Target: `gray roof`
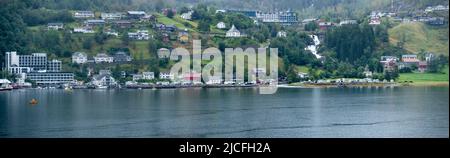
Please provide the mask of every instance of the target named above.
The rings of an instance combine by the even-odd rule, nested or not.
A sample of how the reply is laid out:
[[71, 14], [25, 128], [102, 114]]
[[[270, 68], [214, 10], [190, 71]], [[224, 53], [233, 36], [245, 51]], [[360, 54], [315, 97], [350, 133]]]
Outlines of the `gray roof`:
[[232, 27], [230, 28], [231, 29], [227, 31], [229, 32], [241, 32], [234, 26], [236, 25], [232, 25]]
[[72, 56], [87, 56], [86, 53], [82, 52], [74, 52]]

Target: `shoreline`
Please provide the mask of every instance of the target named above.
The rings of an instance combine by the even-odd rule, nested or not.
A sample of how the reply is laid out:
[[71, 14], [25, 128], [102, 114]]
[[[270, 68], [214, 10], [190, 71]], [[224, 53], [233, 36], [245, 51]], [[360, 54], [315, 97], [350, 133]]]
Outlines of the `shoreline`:
[[372, 87], [449, 87], [449, 82], [442, 81], [438, 81], [436, 82], [423, 82], [403, 83], [396, 82], [394, 83], [375, 83], [355, 84], [347, 84], [343, 86], [338, 85], [334, 84], [310, 84], [296, 83], [284, 85], [278, 85], [279, 88], [351, 88]]
[[[343, 86], [338, 85], [334, 84], [305, 84], [301, 83], [285, 84], [281, 84], [277, 85], [277, 88], [370, 88], [374, 87], [378, 88], [383, 87], [449, 87], [449, 82], [440, 81], [438, 82], [418, 82], [408, 83], [404, 82], [400, 83], [399, 82], [391, 83], [376, 83], [354, 84], [347, 84]], [[163, 89], [176, 89], [199, 88], [211, 89], [230, 88], [254, 88], [265, 87], [260, 85], [236, 85], [238, 86], [232, 85], [194, 85], [192, 86], [159, 86], [137, 87], [113, 88], [98, 89], [86, 88], [73, 88], [73, 90], [85, 89], [92, 90], [123, 90], [121, 89], [128, 90], [144, 90], [152, 89], [156, 90]], [[5, 91], [10, 91], [26, 89], [41, 90], [58, 89], [65, 90], [61, 88], [22, 88], [18, 89], [4, 90]]]

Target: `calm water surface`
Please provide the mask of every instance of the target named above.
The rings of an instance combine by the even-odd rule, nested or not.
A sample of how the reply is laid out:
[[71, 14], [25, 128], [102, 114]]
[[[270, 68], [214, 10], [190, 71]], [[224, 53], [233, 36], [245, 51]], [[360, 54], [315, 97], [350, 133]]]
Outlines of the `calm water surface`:
[[[400, 87], [398, 88], [356, 88], [340, 89], [336, 88], [316, 89], [294, 89], [280, 88], [275, 95], [259, 95], [257, 89], [250, 88], [234, 89], [176, 89], [154, 90], [75, 90], [71, 93], [60, 90], [20, 90], [5, 92], [0, 92], [0, 137], [246, 137], [372, 137], [449, 137], [449, 87]], [[28, 105], [30, 98], [35, 98], [39, 100], [39, 104], [34, 106]]]

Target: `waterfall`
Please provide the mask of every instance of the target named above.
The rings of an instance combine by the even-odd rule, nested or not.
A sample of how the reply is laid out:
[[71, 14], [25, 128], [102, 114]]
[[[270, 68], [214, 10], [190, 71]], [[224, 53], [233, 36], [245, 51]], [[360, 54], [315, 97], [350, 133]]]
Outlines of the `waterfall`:
[[314, 43], [313, 45], [306, 46], [308, 47], [304, 49], [307, 50], [311, 51], [312, 54], [318, 59], [322, 58], [322, 56], [318, 54], [317, 49], [317, 48], [320, 44], [320, 41], [317, 35], [311, 35], [309, 36], [313, 39]]

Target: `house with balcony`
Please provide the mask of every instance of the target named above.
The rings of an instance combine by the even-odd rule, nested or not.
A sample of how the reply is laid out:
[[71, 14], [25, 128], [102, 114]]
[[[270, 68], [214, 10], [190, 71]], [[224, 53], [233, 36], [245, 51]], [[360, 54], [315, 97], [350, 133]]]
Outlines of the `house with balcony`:
[[174, 74], [173, 74], [169, 72], [161, 72], [159, 75], [159, 79], [174, 80], [175, 79]]
[[133, 40], [149, 40], [150, 38], [150, 34], [149, 36], [148, 30], [139, 30], [136, 32], [130, 32], [128, 33], [128, 37]]
[[94, 62], [97, 63], [112, 63], [114, 60], [114, 58], [104, 53], [100, 53], [95, 56], [94, 57]]
[[132, 57], [126, 53], [124, 52], [120, 52], [122, 51], [118, 52], [115, 53], [113, 59], [114, 57], [114, 62], [130, 62], [132, 61]]
[[117, 84], [116, 80], [112, 77], [111, 72], [108, 70], [100, 70], [99, 74], [95, 75], [91, 78], [91, 84], [95, 86], [97, 88], [106, 88], [114, 86], [118, 85]]
[[72, 56], [72, 63], [83, 64], [87, 62], [87, 57], [86, 53], [82, 52], [75, 52]]

